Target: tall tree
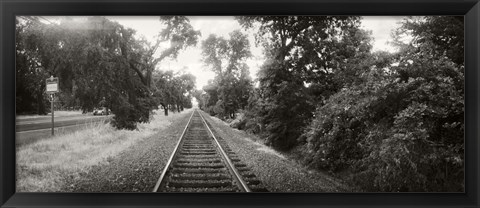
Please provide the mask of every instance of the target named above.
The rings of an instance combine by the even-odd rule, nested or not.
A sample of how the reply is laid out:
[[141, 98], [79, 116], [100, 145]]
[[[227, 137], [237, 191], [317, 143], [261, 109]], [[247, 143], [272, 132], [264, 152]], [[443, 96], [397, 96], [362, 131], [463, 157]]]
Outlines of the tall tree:
[[213, 112], [221, 117], [235, 118], [236, 111], [245, 107], [249, 92], [252, 88], [252, 83], [246, 63], [246, 59], [251, 57], [250, 46], [247, 36], [238, 30], [229, 33], [230, 37], [228, 40], [211, 34], [202, 44], [202, 49], [203, 61], [215, 74], [214, 81], [210, 83], [204, 90], [209, 94], [207, 105], [213, 107]]
[[308, 86], [321, 87], [320, 91], [331, 90], [333, 84], [331, 74], [339, 68], [340, 61], [344, 61], [347, 57], [342, 60], [337, 59], [337, 54], [344, 50], [341, 46], [348, 37], [350, 31], [355, 31], [360, 25], [359, 17], [335, 16], [244, 16], [236, 18], [244, 28], [252, 28], [255, 24], [259, 25], [256, 37], [257, 43], [263, 46], [267, 60], [263, 65], [259, 74], [259, 90], [258, 103], [262, 105], [258, 109], [262, 128], [265, 132], [267, 143], [279, 149], [288, 149], [295, 145], [297, 137], [301, 134], [302, 130], [308, 123], [312, 117], [312, 113], [315, 107], [308, 93]]
[[[128, 61], [129, 66], [134, 70], [147, 89], [150, 89], [152, 81], [152, 74], [158, 64], [166, 58], [176, 58], [181, 50], [196, 44], [199, 36], [200, 32], [193, 29], [189, 22], [189, 18], [182, 16], [163, 16], [159, 19], [164, 23], [165, 27], [159, 34], [159, 38], [153, 46], [147, 46], [132, 48], [125, 48], [126, 50], [122, 50], [122, 54]], [[169, 46], [165, 48], [160, 48], [165, 42], [169, 43]], [[144, 113], [148, 117], [149, 110], [144, 111]], [[141, 50], [146, 47], [146, 52]], [[162, 105], [167, 112], [166, 106]], [[153, 94], [150, 90], [148, 93]], [[140, 57], [140, 61], [136, 60]], [[128, 50], [129, 49], [137, 49], [135, 50]]]
[[18, 17], [16, 21], [16, 82], [17, 80], [16, 89], [17, 113], [30, 113], [47, 114], [46, 104], [49, 100], [45, 92], [45, 79], [55, 74], [61, 59], [61, 54], [59, 50], [60, 46], [57, 41], [59, 37], [59, 28], [52, 25], [48, 25], [40, 22], [39, 18], [33, 17]]

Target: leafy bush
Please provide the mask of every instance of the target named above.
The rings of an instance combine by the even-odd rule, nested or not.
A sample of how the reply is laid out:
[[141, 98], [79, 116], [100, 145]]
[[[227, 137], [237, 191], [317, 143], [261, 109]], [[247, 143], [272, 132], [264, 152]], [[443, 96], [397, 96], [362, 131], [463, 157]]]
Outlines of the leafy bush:
[[263, 128], [261, 123], [260, 116], [262, 112], [261, 111], [261, 105], [262, 107], [261, 101], [259, 98], [259, 94], [258, 90], [253, 90], [250, 95], [248, 101], [248, 106], [247, 104], [246, 109], [244, 112], [244, 116], [242, 117], [245, 122], [245, 131], [249, 133], [256, 134], [260, 134]]
[[245, 110], [240, 110], [239, 113], [237, 113], [236, 117], [230, 123], [230, 127], [232, 127], [240, 130], [244, 130], [246, 125], [247, 121], [245, 118]]
[[132, 130], [137, 129], [137, 123], [140, 122], [144, 123], [149, 122], [151, 115], [151, 109], [155, 109], [155, 105], [154, 101], [147, 98], [138, 98], [137, 102], [128, 102], [124, 97], [119, 97], [114, 101], [116, 105], [113, 105], [112, 111], [115, 115], [113, 120], [111, 124], [119, 129], [127, 129]]
[[261, 90], [256, 91], [255, 99], [249, 99], [249, 109], [252, 109], [252, 114], [247, 114], [247, 118], [253, 118], [254, 123], [251, 122], [246, 124], [247, 128], [259, 129], [262, 137], [266, 140], [266, 144], [280, 150], [288, 150], [297, 144], [297, 138], [301, 135], [303, 130], [310, 121], [313, 109], [313, 105], [309, 101], [303, 81], [299, 78], [292, 75], [297, 72], [287, 70], [285, 65], [278, 61], [273, 60], [263, 65], [260, 74], [260, 86]]
[[[459, 17], [426, 17], [422, 20], [408, 19], [398, 31], [402, 34], [410, 34], [414, 39], [408, 44], [397, 41], [400, 51], [392, 57], [386, 57], [397, 64], [373, 64], [369, 72], [363, 74], [356, 82], [333, 95], [322, 105], [318, 105], [315, 114], [315, 118], [304, 133], [308, 145], [305, 160], [310, 166], [335, 172], [346, 171], [353, 173], [349, 179], [369, 191], [464, 191], [464, 92], [463, 35], [460, 29], [463, 23]], [[459, 44], [451, 45], [452, 41]], [[450, 25], [444, 28], [444, 24]]]
[[316, 111], [316, 117], [306, 132], [309, 153], [307, 162], [312, 166], [333, 171], [348, 169], [354, 173], [352, 180], [371, 191], [422, 191], [463, 190], [463, 173], [464, 91], [462, 83], [464, 78], [463, 67], [456, 65], [447, 59], [432, 60], [428, 58], [421, 59], [417, 58], [414, 63], [407, 62], [391, 68], [393, 72], [378, 70], [365, 74], [367, 82], [344, 89], [330, 98], [327, 103]]

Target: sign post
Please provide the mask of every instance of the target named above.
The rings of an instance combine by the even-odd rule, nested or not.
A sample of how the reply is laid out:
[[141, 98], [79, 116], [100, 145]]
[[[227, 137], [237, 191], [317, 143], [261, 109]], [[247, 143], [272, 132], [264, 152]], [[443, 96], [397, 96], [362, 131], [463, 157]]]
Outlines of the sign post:
[[51, 94], [51, 112], [52, 118], [51, 116], [52, 126], [51, 131], [52, 137], [54, 134], [54, 94]]
[[50, 95], [51, 99], [51, 112], [52, 116], [51, 118], [52, 122], [52, 126], [51, 131], [53, 137], [54, 133], [54, 98], [55, 98], [54, 94], [59, 91], [58, 88], [58, 78], [56, 77], [51, 76], [51, 77], [46, 79], [46, 93]]

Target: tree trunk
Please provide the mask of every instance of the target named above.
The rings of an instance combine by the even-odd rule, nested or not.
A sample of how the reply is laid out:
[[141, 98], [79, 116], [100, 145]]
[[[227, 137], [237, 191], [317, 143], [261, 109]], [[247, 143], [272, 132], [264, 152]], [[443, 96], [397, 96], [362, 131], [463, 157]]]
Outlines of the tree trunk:
[[167, 116], [168, 116], [168, 105], [161, 104], [164, 109], [164, 115]]
[[38, 92], [37, 95], [37, 104], [38, 102], [37, 111], [38, 115], [45, 115], [47, 114], [44, 102], [43, 95], [43, 90], [42, 92]]

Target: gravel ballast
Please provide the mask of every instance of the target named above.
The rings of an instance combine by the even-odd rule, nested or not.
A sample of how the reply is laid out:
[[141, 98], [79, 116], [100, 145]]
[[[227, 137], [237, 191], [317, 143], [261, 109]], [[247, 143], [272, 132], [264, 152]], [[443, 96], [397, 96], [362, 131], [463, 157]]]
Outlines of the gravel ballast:
[[218, 118], [209, 116], [207, 113], [202, 112], [205, 118], [215, 130], [215, 134], [225, 140], [230, 148], [237, 154], [239, 158], [247, 164], [267, 188], [271, 192], [294, 192], [298, 193], [311, 192], [351, 192], [352, 188], [345, 184], [340, 180], [327, 175], [318, 171], [310, 170], [295, 162], [287, 157], [265, 145], [257, 142], [255, 136], [251, 135], [239, 130], [231, 128], [230, 126]]
[[159, 132], [134, 144], [114, 158], [108, 158], [106, 162], [93, 166], [89, 171], [75, 175], [67, 176], [68, 185], [64, 189], [68, 192], [150, 192], [152, 191], [180, 136], [186, 125], [191, 114], [191, 110], [186, 110], [180, 114], [167, 117], [171, 122], [169, 126], [159, 127]]

